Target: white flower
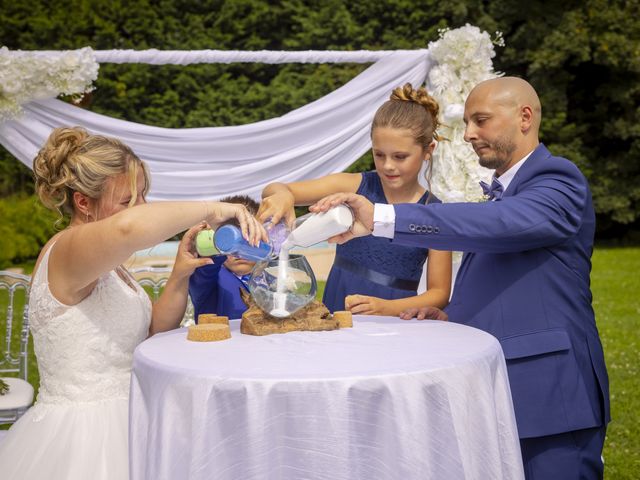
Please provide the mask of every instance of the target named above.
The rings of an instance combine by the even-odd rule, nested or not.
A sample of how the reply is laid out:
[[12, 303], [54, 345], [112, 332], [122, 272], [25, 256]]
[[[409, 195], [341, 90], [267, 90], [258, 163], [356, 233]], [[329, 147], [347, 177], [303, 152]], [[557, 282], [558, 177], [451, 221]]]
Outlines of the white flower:
[[81, 95], [93, 89], [92, 82], [97, 79], [99, 67], [90, 48], [84, 48], [79, 50], [56, 52], [39, 52], [11, 51], [4, 46], [0, 50], [0, 122], [20, 114], [22, 105], [36, 99], [52, 98], [62, 94], [67, 95]]
[[0, 84], [0, 89], [3, 95], [12, 96], [10, 95], [15, 95], [19, 94], [22, 87], [22, 83], [16, 79], [9, 78], [7, 79], [3, 79], [1, 86]]
[[[434, 153], [433, 172], [431, 184], [435, 194], [443, 201], [480, 201], [483, 196], [478, 181], [491, 179], [491, 171], [479, 165], [476, 154], [471, 147], [463, 138], [465, 126], [463, 122], [464, 103], [472, 88], [482, 81], [499, 76], [493, 69], [492, 60], [495, 54], [492, 40], [488, 33], [482, 31], [477, 27], [468, 24], [463, 27], [452, 30], [447, 29], [440, 31], [440, 39], [429, 44], [430, 55], [438, 63], [430, 70], [427, 82], [427, 88], [439, 103], [441, 108], [440, 118], [441, 126], [437, 132], [448, 141], [440, 141]], [[504, 42], [500, 33], [496, 32], [496, 44], [503, 46]]]
[[456, 103], [450, 103], [445, 106], [442, 116], [444, 122], [449, 123], [458, 122], [462, 119], [464, 112], [464, 105]]

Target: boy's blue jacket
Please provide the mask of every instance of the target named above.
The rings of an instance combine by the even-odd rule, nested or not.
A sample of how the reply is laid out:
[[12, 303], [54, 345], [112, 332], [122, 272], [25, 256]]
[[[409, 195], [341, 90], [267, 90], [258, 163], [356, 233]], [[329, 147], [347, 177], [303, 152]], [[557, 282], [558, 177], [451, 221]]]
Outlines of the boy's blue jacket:
[[243, 282], [223, 265], [227, 257], [223, 254], [212, 257], [215, 263], [197, 268], [189, 279], [189, 294], [194, 307], [194, 317], [197, 321], [198, 315], [204, 313], [213, 313], [233, 319], [241, 318], [242, 314], [247, 308], [240, 297], [240, 289], [247, 289]]

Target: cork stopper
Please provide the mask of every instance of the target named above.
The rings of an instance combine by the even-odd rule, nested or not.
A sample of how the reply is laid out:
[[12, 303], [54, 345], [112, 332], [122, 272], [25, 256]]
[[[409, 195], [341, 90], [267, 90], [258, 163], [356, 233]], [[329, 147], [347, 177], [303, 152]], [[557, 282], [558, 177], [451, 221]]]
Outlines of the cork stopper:
[[216, 324], [204, 324], [200, 325], [188, 326], [187, 340], [199, 342], [209, 342], [223, 340], [231, 338], [230, 329], [228, 325]]
[[352, 317], [352, 313], [349, 311], [335, 311], [333, 314], [333, 318], [338, 321], [340, 328], [348, 328], [353, 327]]
[[229, 325], [229, 320], [227, 316], [219, 316], [215, 314], [199, 314], [198, 317], [198, 325], [209, 324], [216, 324]]

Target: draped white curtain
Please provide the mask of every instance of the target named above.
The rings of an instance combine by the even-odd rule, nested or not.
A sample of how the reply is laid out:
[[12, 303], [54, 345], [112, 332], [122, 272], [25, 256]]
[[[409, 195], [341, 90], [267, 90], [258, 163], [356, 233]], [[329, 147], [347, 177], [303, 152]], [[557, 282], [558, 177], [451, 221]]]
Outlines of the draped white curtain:
[[[263, 63], [270, 64], [293, 63], [372, 63], [388, 56], [406, 53], [415, 54], [421, 50], [365, 50], [345, 51], [323, 50], [283, 51], [271, 51], [265, 50], [251, 51], [229, 50], [166, 50], [149, 49], [145, 50], [103, 50], [93, 51], [93, 56], [98, 63], [141, 63], [162, 65], [167, 64], [183, 65], [201, 63]], [[60, 53], [53, 51], [41, 51], [45, 55], [54, 55]]]
[[[33, 101], [23, 106], [24, 114], [17, 118], [0, 124], [0, 143], [28, 167], [54, 127], [80, 125], [95, 133], [119, 138], [131, 147], [149, 166], [152, 179], [149, 200], [178, 200], [213, 198], [242, 193], [258, 198], [264, 186], [273, 181], [287, 182], [318, 177], [342, 171], [360, 157], [370, 146], [370, 126], [375, 111], [389, 96], [392, 89], [407, 82], [417, 85], [424, 84], [432, 64], [428, 50], [369, 52], [359, 60], [353, 55], [335, 61], [378, 61], [342, 87], [315, 101], [280, 117], [247, 125], [209, 128], [171, 129], [156, 127], [115, 119], [81, 109], [55, 99]], [[148, 63], [196, 63], [212, 60], [205, 57], [189, 57], [190, 52], [168, 52], [148, 51], [149, 58], [142, 60], [125, 51], [95, 52], [97, 60], [115, 62], [144, 61]], [[266, 61], [248, 57], [239, 59], [238, 54], [254, 54], [260, 52], [228, 52], [227, 61]], [[315, 52], [314, 57], [308, 52], [306, 62], [331, 61]], [[266, 63], [303, 60], [280, 57]], [[359, 52], [332, 52], [350, 54]]]

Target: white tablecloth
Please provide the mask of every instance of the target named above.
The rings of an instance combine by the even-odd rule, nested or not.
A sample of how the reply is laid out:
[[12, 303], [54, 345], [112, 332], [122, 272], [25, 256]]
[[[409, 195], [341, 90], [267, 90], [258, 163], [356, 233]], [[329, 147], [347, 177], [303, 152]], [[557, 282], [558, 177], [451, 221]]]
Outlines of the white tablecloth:
[[204, 344], [186, 341], [186, 328], [157, 335], [139, 345], [134, 356], [130, 408], [130, 463], [132, 480], [191, 479], [312, 479], [316, 480], [395, 479], [523, 479], [522, 462], [504, 358], [498, 340], [483, 331], [452, 323], [432, 321], [405, 321], [389, 317], [354, 316], [354, 328], [328, 332], [295, 332], [259, 337], [240, 334], [238, 320], [231, 321], [232, 339]]

